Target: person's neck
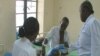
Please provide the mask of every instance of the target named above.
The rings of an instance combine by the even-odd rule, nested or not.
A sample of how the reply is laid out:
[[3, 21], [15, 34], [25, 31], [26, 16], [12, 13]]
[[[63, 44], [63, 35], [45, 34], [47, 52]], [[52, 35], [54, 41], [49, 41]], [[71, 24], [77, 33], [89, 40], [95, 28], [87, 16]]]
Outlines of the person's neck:
[[26, 38], [30, 40], [30, 42], [33, 42], [33, 39], [29, 36]]
[[64, 42], [64, 31], [60, 31], [60, 40], [59, 44], [63, 44]]
[[87, 19], [83, 22], [87, 22], [86, 21], [91, 14], [90, 12], [89, 14], [87, 14], [85, 19]]

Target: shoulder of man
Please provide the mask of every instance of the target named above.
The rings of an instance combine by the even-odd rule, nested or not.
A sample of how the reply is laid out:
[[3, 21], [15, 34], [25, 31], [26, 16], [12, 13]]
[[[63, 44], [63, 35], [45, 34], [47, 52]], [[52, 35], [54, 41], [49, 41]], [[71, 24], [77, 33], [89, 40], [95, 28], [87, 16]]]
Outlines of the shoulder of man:
[[52, 30], [59, 29], [59, 26], [55, 26], [50, 29]]

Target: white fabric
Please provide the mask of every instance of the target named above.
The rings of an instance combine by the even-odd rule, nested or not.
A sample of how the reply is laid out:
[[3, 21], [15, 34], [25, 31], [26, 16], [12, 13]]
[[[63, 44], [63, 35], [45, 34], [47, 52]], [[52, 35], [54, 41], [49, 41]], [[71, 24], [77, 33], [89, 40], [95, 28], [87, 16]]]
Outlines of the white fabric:
[[16, 40], [13, 47], [12, 56], [36, 56], [36, 49], [33, 48], [32, 46], [33, 46], [31, 42], [26, 38], [22, 38], [17, 40]]
[[80, 33], [79, 39], [76, 46], [78, 48], [78, 52], [79, 56], [100, 56], [100, 22], [97, 21], [93, 15], [90, 15], [87, 19]]
[[91, 34], [91, 56], [100, 56], [100, 22], [96, 20], [94, 20], [94, 25], [93, 23], [90, 30], [92, 31]]
[[[54, 48], [54, 47], [59, 45], [60, 34], [59, 36], [59, 34], [60, 26], [56, 26], [52, 28], [48, 33], [46, 37], [49, 42], [50, 46], [50, 48]], [[68, 34], [67, 31], [65, 31], [64, 36], [64, 40], [65, 42], [69, 42]]]

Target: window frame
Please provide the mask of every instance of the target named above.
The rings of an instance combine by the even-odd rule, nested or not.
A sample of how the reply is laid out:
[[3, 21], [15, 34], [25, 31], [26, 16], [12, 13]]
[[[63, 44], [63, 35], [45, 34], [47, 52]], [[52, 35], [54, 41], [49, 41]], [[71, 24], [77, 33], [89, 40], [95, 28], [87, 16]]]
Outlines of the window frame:
[[[27, 18], [27, 15], [30, 14], [36, 14], [36, 20], [37, 18], [38, 5], [38, 0], [35, 1], [31, 0], [15, 0], [18, 1], [23, 1], [24, 2], [23, 13], [17, 13], [16, 11], [16, 15], [21, 14], [23, 14], [24, 17], [23, 18], [24, 22]], [[36, 2], [36, 12], [31, 12], [27, 13], [27, 7], [28, 9], [27, 2]], [[16, 31], [17, 33], [17, 28], [22, 27], [20, 26], [16, 26]], [[17, 17], [16, 18], [17, 20]]]

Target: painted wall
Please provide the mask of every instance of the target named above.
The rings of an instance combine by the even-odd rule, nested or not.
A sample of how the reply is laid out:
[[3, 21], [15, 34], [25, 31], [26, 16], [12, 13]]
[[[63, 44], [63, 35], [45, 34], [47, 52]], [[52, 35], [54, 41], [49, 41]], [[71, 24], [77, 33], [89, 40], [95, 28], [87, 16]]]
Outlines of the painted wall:
[[0, 51], [0, 56], [2, 56], [4, 55], [1, 55], [1, 52], [3, 54], [3, 50], [4, 52], [7, 51], [11, 51], [12, 45], [14, 43], [16, 30], [15, 25], [15, 0], [0, 0], [0, 43], [1, 44], [3, 44], [4, 47], [2, 47], [2, 45], [1, 46], [0, 44]]
[[38, 0], [38, 19], [40, 26], [40, 33], [43, 33], [43, 30], [44, 26], [43, 28], [44, 24], [44, 0]]
[[100, 0], [90, 0], [93, 5], [94, 11], [94, 15], [95, 13], [96, 18], [100, 19], [100, 2], [99, 4]]
[[43, 28], [44, 32], [48, 32], [46, 31], [50, 30], [54, 23], [54, 0], [44, 0], [44, 27], [43, 25], [44, 29]]

